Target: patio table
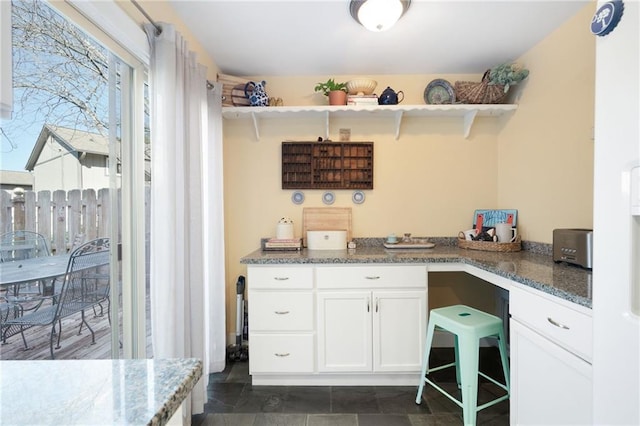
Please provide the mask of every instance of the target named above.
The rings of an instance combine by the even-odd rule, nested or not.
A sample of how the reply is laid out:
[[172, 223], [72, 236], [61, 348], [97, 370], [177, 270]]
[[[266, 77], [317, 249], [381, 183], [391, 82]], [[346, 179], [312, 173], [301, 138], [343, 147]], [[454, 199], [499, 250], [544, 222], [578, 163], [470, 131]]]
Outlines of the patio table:
[[26, 259], [18, 261], [6, 262], [0, 263], [0, 288], [4, 288], [23, 283], [49, 279], [55, 278], [64, 275], [70, 258], [70, 254], [61, 254], [63, 255], [48, 256]]

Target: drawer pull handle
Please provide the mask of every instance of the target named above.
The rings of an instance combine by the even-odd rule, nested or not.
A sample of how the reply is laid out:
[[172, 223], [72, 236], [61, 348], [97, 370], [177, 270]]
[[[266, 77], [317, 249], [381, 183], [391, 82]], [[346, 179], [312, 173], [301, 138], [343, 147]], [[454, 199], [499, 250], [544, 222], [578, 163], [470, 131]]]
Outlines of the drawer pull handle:
[[289, 279], [289, 277], [274, 277], [275, 280], [280, 281], [285, 281]]
[[365, 278], [369, 280], [376, 280], [380, 279], [380, 276], [366, 276]]
[[290, 356], [290, 353], [275, 353], [274, 355], [277, 357], [286, 357]]
[[568, 330], [570, 329], [569, 327], [563, 324], [557, 322], [550, 317], [548, 317], [547, 320], [553, 325], [560, 328]]
[[290, 313], [290, 311], [274, 311], [275, 314], [280, 315], [285, 315]]

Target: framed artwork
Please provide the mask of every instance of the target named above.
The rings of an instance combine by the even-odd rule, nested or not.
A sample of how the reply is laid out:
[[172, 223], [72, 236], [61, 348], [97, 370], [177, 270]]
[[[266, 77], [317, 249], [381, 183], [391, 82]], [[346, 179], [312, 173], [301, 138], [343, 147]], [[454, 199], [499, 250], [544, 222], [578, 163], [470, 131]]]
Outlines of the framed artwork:
[[478, 226], [484, 230], [495, 227], [496, 224], [503, 222], [510, 223], [513, 228], [517, 226], [517, 209], [477, 209], [474, 213], [473, 223], [472, 228], [476, 230]]

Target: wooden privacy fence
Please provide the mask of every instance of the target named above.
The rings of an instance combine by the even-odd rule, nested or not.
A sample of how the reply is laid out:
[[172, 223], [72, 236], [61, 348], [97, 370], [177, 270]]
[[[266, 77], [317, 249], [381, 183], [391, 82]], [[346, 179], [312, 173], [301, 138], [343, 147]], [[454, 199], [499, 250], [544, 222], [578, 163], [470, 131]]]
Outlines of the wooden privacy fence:
[[[51, 253], [65, 253], [70, 249], [75, 241], [87, 241], [104, 236], [109, 236], [112, 222], [111, 211], [113, 201], [117, 204], [117, 213], [121, 215], [121, 191], [117, 190], [115, 200], [110, 197], [110, 193], [108, 188], [96, 190], [92, 189], [66, 191], [62, 190], [36, 192], [19, 190], [13, 191], [1, 190], [0, 195], [0, 234], [17, 230], [35, 231], [45, 236], [50, 244]], [[121, 221], [119, 216], [115, 223], [118, 228], [118, 235], [120, 235], [120, 225]]]

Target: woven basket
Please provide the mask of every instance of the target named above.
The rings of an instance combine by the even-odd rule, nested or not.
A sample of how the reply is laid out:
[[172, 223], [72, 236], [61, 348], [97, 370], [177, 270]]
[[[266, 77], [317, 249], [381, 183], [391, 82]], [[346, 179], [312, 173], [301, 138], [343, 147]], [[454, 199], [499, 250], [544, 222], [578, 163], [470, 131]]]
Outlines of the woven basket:
[[463, 238], [458, 237], [458, 246], [465, 249], [485, 251], [502, 252], [516, 252], [521, 250], [521, 238], [518, 234], [514, 242], [507, 243], [503, 243], [488, 241], [473, 241], [467, 240]]
[[501, 103], [505, 100], [507, 93], [504, 92], [504, 85], [489, 85], [489, 74], [490, 70], [487, 70], [484, 75], [481, 82], [474, 82], [456, 81], [455, 83], [456, 101], [466, 104], [494, 104]]
[[245, 78], [228, 75], [219, 73], [217, 76], [217, 81], [223, 84], [222, 96], [223, 96], [222, 106], [246, 106], [250, 105], [249, 99], [244, 95], [244, 86], [249, 80]]

